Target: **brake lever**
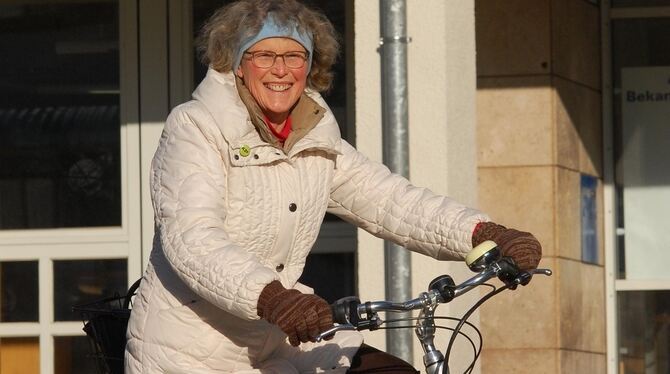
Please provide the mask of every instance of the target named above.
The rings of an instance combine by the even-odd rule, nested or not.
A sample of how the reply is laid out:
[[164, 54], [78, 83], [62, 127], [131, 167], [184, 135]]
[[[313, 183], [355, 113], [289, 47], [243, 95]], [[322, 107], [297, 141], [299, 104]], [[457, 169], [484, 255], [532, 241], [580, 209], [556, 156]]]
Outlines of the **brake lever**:
[[333, 327], [325, 331], [320, 334], [315, 338], [316, 342], [320, 342], [326, 338], [327, 338], [335, 334], [336, 332], [341, 331], [354, 331], [358, 329], [354, 326], [350, 324], [341, 324]]
[[531, 280], [533, 276], [537, 274], [542, 275], [550, 276], [554, 273], [549, 269], [531, 269], [519, 272], [512, 282], [510, 282], [514, 285], [509, 288], [513, 290], [519, 285], [526, 286]]
[[550, 276], [553, 274], [552, 270], [543, 268], [540, 269], [534, 269], [527, 271], [530, 272], [532, 276], [533, 275], [538, 274], [543, 275]]

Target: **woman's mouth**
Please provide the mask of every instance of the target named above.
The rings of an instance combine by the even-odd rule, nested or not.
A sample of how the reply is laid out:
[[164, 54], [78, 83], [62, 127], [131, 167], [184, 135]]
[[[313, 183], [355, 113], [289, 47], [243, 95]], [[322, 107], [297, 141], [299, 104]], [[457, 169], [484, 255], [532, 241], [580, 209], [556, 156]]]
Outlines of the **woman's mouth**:
[[269, 89], [275, 92], [282, 92], [287, 90], [291, 88], [293, 84], [285, 83], [264, 83], [264, 86]]

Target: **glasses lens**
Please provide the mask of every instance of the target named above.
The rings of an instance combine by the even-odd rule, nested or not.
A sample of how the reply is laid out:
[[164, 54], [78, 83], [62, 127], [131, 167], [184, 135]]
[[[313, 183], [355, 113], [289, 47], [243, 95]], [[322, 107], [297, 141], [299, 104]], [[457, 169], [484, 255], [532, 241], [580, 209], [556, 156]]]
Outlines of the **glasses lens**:
[[257, 67], [262, 68], [267, 68], [271, 67], [274, 63], [275, 58], [276, 54], [269, 52], [256, 52], [252, 54], [253, 62]]
[[305, 54], [298, 52], [291, 52], [279, 55], [273, 52], [267, 51], [260, 51], [256, 52], [250, 52], [252, 57], [252, 61], [255, 66], [259, 68], [268, 68], [272, 67], [275, 63], [277, 56], [281, 56], [286, 67], [295, 69], [303, 67], [305, 62], [307, 58]]
[[304, 65], [306, 57], [303, 54], [299, 53], [288, 53], [284, 55], [284, 61], [287, 67], [292, 68], [300, 68]]

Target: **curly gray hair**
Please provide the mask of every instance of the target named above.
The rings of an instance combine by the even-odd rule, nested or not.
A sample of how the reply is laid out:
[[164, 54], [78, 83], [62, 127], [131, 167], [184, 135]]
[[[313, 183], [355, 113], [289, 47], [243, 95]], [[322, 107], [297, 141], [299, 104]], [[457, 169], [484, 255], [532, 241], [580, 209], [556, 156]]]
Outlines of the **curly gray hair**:
[[210, 17], [201, 30], [197, 43], [197, 47], [203, 63], [220, 72], [230, 72], [233, 68], [235, 56], [243, 40], [253, 37], [260, 31], [267, 16], [271, 11], [278, 24], [285, 26], [294, 23], [300, 31], [312, 33], [314, 44], [314, 52], [312, 58], [312, 66], [306, 83], [311, 89], [321, 92], [328, 90], [332, 84], [333, 74], [331, 69], [339, 53], [339, 43], [336, 31], [330, 21], [321, 13], [310, 8], [295, 0], [239, 0], [220, 8]]

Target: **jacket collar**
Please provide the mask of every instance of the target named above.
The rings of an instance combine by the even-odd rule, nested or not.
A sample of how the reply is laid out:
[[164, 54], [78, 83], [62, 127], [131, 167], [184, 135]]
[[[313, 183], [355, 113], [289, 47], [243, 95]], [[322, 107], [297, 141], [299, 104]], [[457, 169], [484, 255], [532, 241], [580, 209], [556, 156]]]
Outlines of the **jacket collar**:
[[[234, 144], [241, 139], [249, 140], [254, 138], [260, 143], [265, 143], [280, 148], [279, 144], [267, 128], [263, 120], [262, 113], [246, 88], [241, 85], [237, 88], [235, 75], [231, 72], [221, 73], [210, 68], [206, 76], [193, 93], [193, 98], [201, 102], [210, 113], [224, 137], [229, 143]], [[333, 115], [319, 94], [307, 89], [292, 112], [294, 129], [284, 144], [284, 150], [290, 157], [306, 149], [321, 149], [330, 153], [339, 154], [341, 138], [339, 128]]]

